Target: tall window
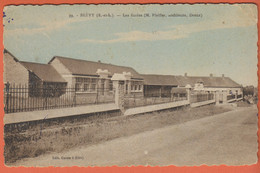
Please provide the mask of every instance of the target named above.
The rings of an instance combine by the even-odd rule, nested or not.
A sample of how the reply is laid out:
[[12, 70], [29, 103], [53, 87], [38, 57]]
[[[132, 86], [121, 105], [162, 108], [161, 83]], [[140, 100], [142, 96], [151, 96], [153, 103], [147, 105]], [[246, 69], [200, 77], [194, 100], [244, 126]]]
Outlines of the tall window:
[[84, 91], [89, 91], [89, 85], [90, 87], [89, 83], [84, 83]]
[[84, 78], [84, 86], [83, 90], [85, 91], [89, 91], [90, 87], [91, 79], [89, 78]]
[[113, 84], [112, 80], [109, 80], [109, 91], [112, 91], [113, 89]]
[[92, 91], [92, 92], [96, 91], [97, 83], [97, 79], [93, 78], [91, 80], [90, 91]]
[[131, 86], [131, 90], [134, 91], [142, 91], [142, 87], [143, 83], [140, 81], [132, 81]]
[[105, 79], [101, 79], [100, 83], [101, 81], [100, 88], [97, 89], [99, 90], [101, 95], [104, 95], [105, 89]]
[[82, 91], [83, 78], [76, 78], [75, 90], [78, 91]]

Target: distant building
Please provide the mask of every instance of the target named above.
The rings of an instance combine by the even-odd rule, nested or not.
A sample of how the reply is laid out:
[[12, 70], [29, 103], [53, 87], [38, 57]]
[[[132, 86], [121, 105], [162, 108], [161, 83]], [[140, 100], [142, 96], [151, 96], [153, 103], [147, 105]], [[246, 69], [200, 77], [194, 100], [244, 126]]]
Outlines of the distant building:
[[148, 74], [144, 74], [146, 75], [142, 75], [144, 79], [144, 95], [147, 96], [159, 96], [163, 97], [167, 95], [168, 97], [173, 91], [180, 93], [185, 91], [183, 90], [178, 90], [173, 88], [185, 88], [188, 86], [193, 90], [191, 91], [196, 91], [213, 92], [218, 91], [222, 92], [223, 91], [227, 91], [229, 96], [230, 95], [236, 95], [234, 94], [241, 95], [242, 93], [242, 87], [231, 79], [222, 75], [222, 77], [214, 77], [213, 75], [207, 76], [200, 76], [202, 77], [194, 76], [187, 76], [187, 74], [183, 75], [185, 76], [166, 75]]
[[144, 79], [144, 96], [153, 96], [151, 97], [157, 96], [164, 97], [168, 97], [171, 93], [172, 88], [174, 88], [178, 87], [179, 84], [178, 81], [175, 76], [171, 75], [166, 75], [148, 74], [143, 74], [142, 76]]
[[186, 85], [190, 85], [194, 90], [201, 91], [227, 91], [229, 95], [235, 95], [236, 93], [239, 95], [243, 94], [242, 93], [242, 86], [237, 83], [230, 78], [223, 75], [220, 77], [216, 77], [211, 74], [208, 76], [187, 76], [187, 74], [183, 76], [176, 76], [177, 81], [178, 79], [179, 87], [185, 87]]

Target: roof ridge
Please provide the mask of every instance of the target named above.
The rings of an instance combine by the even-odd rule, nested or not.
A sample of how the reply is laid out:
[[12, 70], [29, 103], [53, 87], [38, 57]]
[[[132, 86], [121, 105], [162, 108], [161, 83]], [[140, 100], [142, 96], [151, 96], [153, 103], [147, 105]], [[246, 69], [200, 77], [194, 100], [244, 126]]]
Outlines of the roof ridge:
[[163, 74], [139, 74], [142, 75], [148, 75], [146, 76], [150, 75], [151, 77], [151, 75], [162, 76], [169, 76], [176, 77], [177, 75]]
[[18, 58], [15, 56], [9, 51], [5, 48], [4, 47], [3, 53], [7, 53], [11, 55], [16, 62], [20, 62]]
[[39, 63], [35, 62], [21, 61], [18, 62], [23, 63], [28, 63], [40, 65], [45, 65], [52, 66], [49, 64]]
[[[68, 59], [72, 60], [81, 61], [93, 63], [100, 64], [108, 65], [120, 67], [125, 67], [133, 69], [132, 67], [127, 66], [117, 65], [109, 63], [99, 62], [87, 60], [80, 59], [67, 57], [59, 56], [55, 56], [52, 58], [56, 58], [54, 57], [59, 58]], [[135, 70], [134, 70], [134, 71], [138, 72]]]
[[164, 76], [180, 77], [195, 78], [229, 78], [230, 80], [230, 77], [224, 76], [226, 77], [218, 76], [211, 76], [213, 77], [209, 76], [191, 76], [177, 75], [163, 74], [139, 74], [142, 75], [148, 75], [152, 76], [150, 75]]
[[199, 78], [230, 78], [226, 76], [222, 77], [223, 76], [182, 76], [185, 77], [191, 77], [191, 78], [193, 77], [196, 78], [194, 77]]
[[[61, 82], [66, 82], [62, 76], [52, 65], [48, 64], [38, 63], [34, 62], [30, 62], [22, 61], [21, 64], [22, 65], [29, 71], [33, 73], [41, 80], [47, 82], [52, 82], [54, 81], [49, 79], [52, 78], [53, 80], [53, 77], [56, 78], [56, 82]], [[46, 78], [46, 74], [44, 73], [47, 73], [48, 78]], [[58, 77], [58, 81], [57, 81], [57, 77]]]

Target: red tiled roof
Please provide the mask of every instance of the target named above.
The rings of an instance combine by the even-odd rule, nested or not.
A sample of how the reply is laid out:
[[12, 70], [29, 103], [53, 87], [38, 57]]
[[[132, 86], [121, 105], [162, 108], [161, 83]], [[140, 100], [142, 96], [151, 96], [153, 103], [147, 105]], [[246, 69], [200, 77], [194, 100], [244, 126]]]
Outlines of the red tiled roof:
[[76, 59], [69, 58], [57, 56], [56, 56], [48, 63], [50, 64], [56, 57], [72, 74], [79, 75], [97, 75], [97, 73], [96, 73], [98, 69], [104, 70], [108, 70], [108, 72], [110, 72], [111, 77], [114, 73], [118, 73], [129, 72], [133, 75], [132, 78], [141, 79], [142, 79], [141, 75], [132, 68], [130, 67], [120, 66], [109, 64], [98, 62], [89, 61]]
[[37, 63], [25, 62], [20, 61], [21, 64], [30, 71], [32, 72], [39, 77], [42, 81], [47, 82], [66, 82], [62, 77], [51, 65], [47, 64], [41, 64]]

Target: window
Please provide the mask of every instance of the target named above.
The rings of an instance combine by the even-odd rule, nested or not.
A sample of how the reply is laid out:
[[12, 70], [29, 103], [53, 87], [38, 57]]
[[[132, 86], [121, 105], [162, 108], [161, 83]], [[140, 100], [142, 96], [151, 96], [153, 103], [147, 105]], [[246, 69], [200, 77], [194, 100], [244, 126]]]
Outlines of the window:
[[85, 91], [86, 92], [92, 92], [96, 91], [96, 86], [97, 80], [96, 78], [76, 77], [76, 79], [75, 90], [79, 92]]
[[84, 83], [90, 83], [91, 81], [91, 79], [89, 78], [84, 78]]
[[109, 91], [112, 91], [113, 89], [113, 83], [110, 79], [109, 81]]
[[93, 78], [91, 79], [91, 83], [97, 83], [97, 79]]
[[90, 89], [90, 91], [95, 91], [96, 89], [96, 84], [92, 83]]
[[98, 91], [101, 95], [104, 95], [105, 87], [105, 80], [103, 79], [100, 80], [100, 86], [99, 84], [98, 88], [99, 86]]
[[131, 90], [134, 91], [142, 91], [142, 85], [143, 85], [142, 81], [132, 81], [131, 86]]
[[76, 91], [80, 91], [80, 84], [78, 83], [76, 83], [75, 88]]
[[89, 91], [89, 83], [85, 83], [84, 86], [84, 91]]

